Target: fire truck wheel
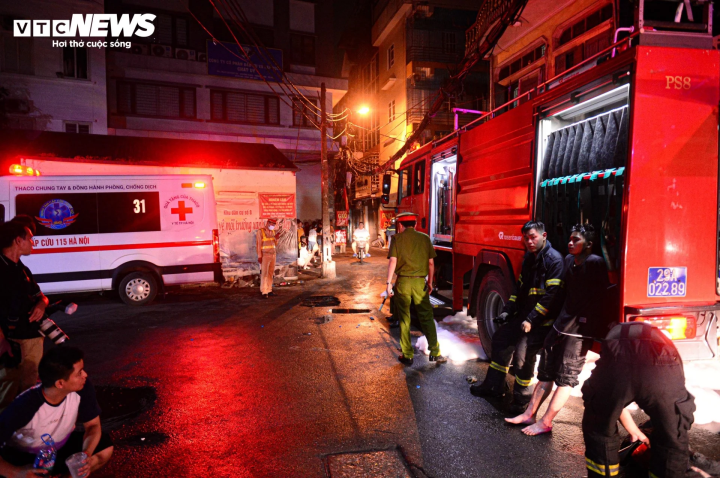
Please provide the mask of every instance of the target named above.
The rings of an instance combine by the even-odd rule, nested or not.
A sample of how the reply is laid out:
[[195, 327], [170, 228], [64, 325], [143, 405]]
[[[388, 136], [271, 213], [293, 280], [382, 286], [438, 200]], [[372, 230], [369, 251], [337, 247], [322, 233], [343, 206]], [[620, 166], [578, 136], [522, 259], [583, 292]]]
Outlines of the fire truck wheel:
[[491, 354], [492, 337], [499, 326], [492, 320], [501, 313], [506, 301], [510, 295], [510, 290], [508, 282], [500, 271], [490, 271], [482, 279], [477, 296], [477, 305], [476, 312], [479, 336], [484, 350], [489, 358]]
[[135, 306], [146, 305], [153, 301], [157, 294], [158, 290], [157, 280], [150, 272], [132, 272], [124, 277], [120, 282], [118, 288], [118, 292], [121, 298], [126, 304]]

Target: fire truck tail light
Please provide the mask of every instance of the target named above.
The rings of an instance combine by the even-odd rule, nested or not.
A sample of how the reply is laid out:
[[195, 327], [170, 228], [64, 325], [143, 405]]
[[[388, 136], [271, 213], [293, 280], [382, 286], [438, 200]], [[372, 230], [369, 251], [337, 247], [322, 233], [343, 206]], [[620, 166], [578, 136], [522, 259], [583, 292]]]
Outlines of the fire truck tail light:
[[219, 233], [218, 229], [213, 229], [212, 232], [213, 255], [213, 259], [215, 263], [219, 263], [220, 262], [219, 239]]
[[673, 315], [675, 316], [648, 316], [631, 318], [632, 321], [639, 321], [646, 322], [652, 326], [656, 327], [672, 340], [692, 339], [696, 337], [697, 327], [696, 318], [692, 316]]

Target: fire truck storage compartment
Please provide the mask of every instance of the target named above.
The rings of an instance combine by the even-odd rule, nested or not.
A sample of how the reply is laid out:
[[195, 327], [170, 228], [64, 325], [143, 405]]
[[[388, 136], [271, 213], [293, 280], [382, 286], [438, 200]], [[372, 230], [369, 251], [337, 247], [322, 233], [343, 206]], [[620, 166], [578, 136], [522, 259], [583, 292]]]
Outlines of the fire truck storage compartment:
[[629, 84], [604, 91], [600, 90], [595, 97], [556, 112], [550, 110], [550, 114], [538, 122], [538, 176], [537, 217], [545, 224], [549, 239], [555, 248], [563, 254], [567, 254], [567, 245], [572, 225], [592, 223], [597, 234], [593, 252], [605, 258], [613, 283], [617, 276], [613, 272], [619, 269], [620, 235], [624, 174], [628, 153], [629, 97]]
[[434, 244], [451, 244], [453, 236], [453, 219], [455, 196], [455, 180], [457, 157], [455, 154], [447, 158], [441, 159], [432, 163], [431, 176], [431, 208], [430, 237]]

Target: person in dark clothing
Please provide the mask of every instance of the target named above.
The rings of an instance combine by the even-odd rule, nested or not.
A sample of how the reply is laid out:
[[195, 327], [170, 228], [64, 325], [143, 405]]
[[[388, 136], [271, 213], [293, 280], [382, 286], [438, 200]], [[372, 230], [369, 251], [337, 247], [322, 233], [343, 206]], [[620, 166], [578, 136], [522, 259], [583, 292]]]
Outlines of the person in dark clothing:
[[540, 222], [530, 221], [523, 226], [522, 231], [525, 245], [528, 251], [523, 260], [521, 273], [515, 286], [515, 291], [496, 320], [505, 323], [493, 336], [491, 362], [485, 380], [480, 384], [471, 386], [470, 390], [473, 395], [484, 397], [502, 397], [506, 392], [505, 377], [509, 370], [511, 359], [515, 369], [515, 383], [513, 387], [513, 401], [510, 412], [516, 414], [523, 413], [531, 397], [532, 391], [530, 384], [534, 374], [536, 355], [541, 348], [562, 304], [563, 270], [563, 258], [546, 239], [547, 235], [544, 224]]
[[0, 366], [0, 411], [6, 408], [19, 393], [36, 384], [38, 376], [38, 367], [43, 351], [43, 338], [36, 323], [43, 317], [49, 301], [41, 291], [31, 272], [20, 260], [21, 256], [32, 254], [33, 245], [33, 235], [30, 229], [18, 221], [11, 221], [0, 226], [0, 248], [3, 252], [0, 256], [0, 355], [13, 355], [11, 341], [18, 345], [21, 354], [19, 366], [15, 367]]
[[582, 427], [585, 444], [586, 467], [590, 478], [616, 476], [619, 471], [619, 459], [618, 452], [620, 444], [617, 423], [627, 405], [634, 402], [651, 418], [653, 429], [649, 476], [656, 478], [674, 478], [686, 476], [689, 456], [688, 431], [693, 423], [695, 407], [694, 398], [686, 389], [682, 359], [672, 341], [658, 329], [642, 322], [629, 322], [616, 325], [606, 337], [595, 369], [582, 388], [584, 404]]
[[[528, 435], [536, 435], [551, 432], [553, 420], [567, 401], [573, 388], [579, 384], [578, 377], [585, 363], [586, 354], [592, 346], [594, 338], [603, 338], [607, 330], [607, 315], [602, 314], [604, 300], [609, 283], [607, 270], [604, 259], [591, 253], [596, 234], [592, 225], [578, 225], [572, 228], [568, 249], [570, 253], [564, 260], [564, 274], [565, 300], [561, 311], [545, 341], [538, 372], [538, 382], [535, 387], [532, 398], [525, 412], [518, 416], [506, 419], [508, 423], [528, 425], [522, 432]], [[546, 412], [540, 421], [536, 423], [536, 415], [540, 406], [552, 391], [554, 381], [557, 387]]]

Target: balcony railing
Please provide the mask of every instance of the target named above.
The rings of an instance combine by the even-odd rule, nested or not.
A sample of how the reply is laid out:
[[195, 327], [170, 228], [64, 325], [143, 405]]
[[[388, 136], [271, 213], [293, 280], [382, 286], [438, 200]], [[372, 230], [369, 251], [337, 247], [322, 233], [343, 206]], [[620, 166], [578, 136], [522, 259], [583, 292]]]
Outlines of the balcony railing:
[[435, 62], [457, 64], [462, 60], [463, 56], [461, 52], [447, 52], [441, 47], [411, 46], [406, 49], [408, 63], [411, 61], [417, 62], [421, 61], [430, 62]]

